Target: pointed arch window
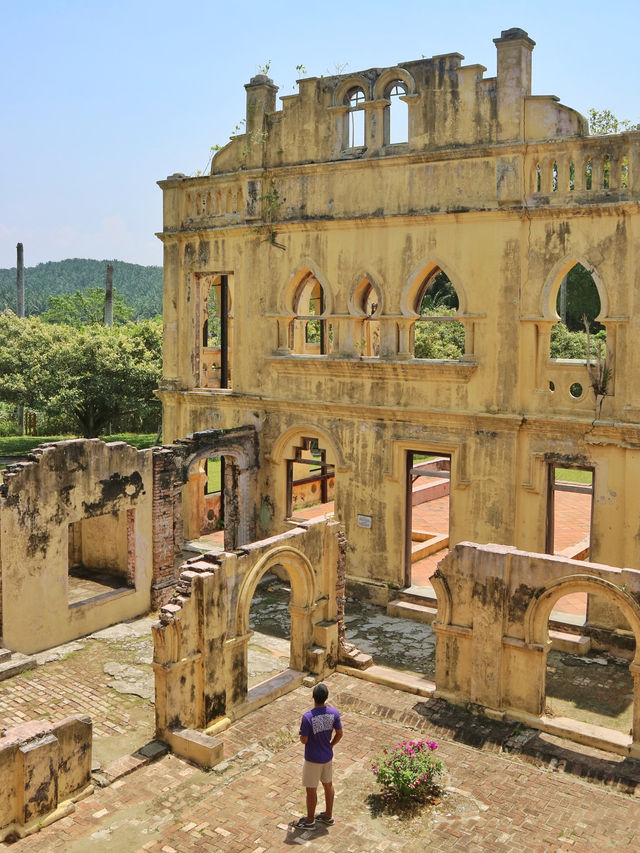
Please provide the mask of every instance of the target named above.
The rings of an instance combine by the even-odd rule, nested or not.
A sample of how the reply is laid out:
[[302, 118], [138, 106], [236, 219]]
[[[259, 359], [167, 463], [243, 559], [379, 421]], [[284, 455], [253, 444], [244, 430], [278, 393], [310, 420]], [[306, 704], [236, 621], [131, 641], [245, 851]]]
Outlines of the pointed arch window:
[[438, 359], [457, 360], [463, 357], [465, 352], [465, 333], [464, 326], [456, 317], [459, 306], [458, 296], [454, 286], [443, 270], [436, 268], [427, 276], [418, 290], [413, 308], [418, 316], [414, 324], [412, 337], [414, 358], [423, 359]]
[[318, 355], [327, 355], [331, 350], [333, 335], [333, 330], [325, 315], [326, 309], [326, 300], [323, 287], [312, 273], [308, 273], [299, 284], [295, 294], [293, 307], [296, 317], [292, 326], [292, 334], [293, 340], [289, 343], [292, 351], [299, 354]]

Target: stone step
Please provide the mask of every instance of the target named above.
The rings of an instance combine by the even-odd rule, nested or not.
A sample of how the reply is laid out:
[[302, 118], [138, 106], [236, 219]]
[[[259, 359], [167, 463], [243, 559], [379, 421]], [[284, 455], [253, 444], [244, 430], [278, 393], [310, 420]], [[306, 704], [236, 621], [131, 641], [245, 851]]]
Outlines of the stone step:
[[0, 649], [0, 663], [2, 663], [10, 659], [11, 655], [11, 651], [7, 649], [1, 648]]
[[37, 664], [35, 657], [15, 652], [10, 654], [10, 658], [0, 663], [0, 681], [10, 678], [22, 672], [35, 668]]
[[387, 615], [401, 618], [410, 619], [418, 622], [431, 624], [437, 616], [437, 607], [400, 599], [396, 599], [387, 603]]
[[589, 637], [571, 633], [553, 630], [549, 630], [549, 638], [551, 641], [551, 650], [578, 655], [586, 655], [591, 649], [591, 640]]
[[437, 599], [434, 588], [430, 586], [412, 586], [398, 590], [396, 596], [398, 600], [405, 601], [426, 606], [437, 607]]

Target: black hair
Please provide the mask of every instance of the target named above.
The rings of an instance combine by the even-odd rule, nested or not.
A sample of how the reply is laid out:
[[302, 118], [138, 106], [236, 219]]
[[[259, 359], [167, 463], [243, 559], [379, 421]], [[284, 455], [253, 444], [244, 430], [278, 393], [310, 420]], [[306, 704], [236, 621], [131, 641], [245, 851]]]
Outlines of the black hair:
[[329, 691], [327, 687], [324, 683], [320, 682], [314, 687], [312, 692], [314, 700], [317, 704], [324, 704], [329, 694]]

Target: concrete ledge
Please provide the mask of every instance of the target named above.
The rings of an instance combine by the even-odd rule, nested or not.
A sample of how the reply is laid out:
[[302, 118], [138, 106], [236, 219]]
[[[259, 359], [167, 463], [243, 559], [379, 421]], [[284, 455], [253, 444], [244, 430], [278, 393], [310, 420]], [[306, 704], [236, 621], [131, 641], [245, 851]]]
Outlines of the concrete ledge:
[[201, 732], [184, 728], [169, 730], [168, 740], [172, 750], [176, 754], [203, 767], [213, 767], [223, 760], [223, 743]]
[[586, 636], [553, 630], [549, 630], [549, 638], [551, 641], [551, 648], [556, 651], [579, 655], [586, 655], [591, 649], [591, 639]]
[[389, 616], [408, 619], [422, 623], [431, 624], [437, 616], [437, 608], [408, 601], [397, 599], [388, 603], [386, 611]]
[[338, 665], [337, 672], [395, 689], [425, 697], [432, 697], [437, 689], [435, 684], [415, 673], [408, 673], [377, 665], [373, 665], [364, 670], [358, 670], [342, 665]]

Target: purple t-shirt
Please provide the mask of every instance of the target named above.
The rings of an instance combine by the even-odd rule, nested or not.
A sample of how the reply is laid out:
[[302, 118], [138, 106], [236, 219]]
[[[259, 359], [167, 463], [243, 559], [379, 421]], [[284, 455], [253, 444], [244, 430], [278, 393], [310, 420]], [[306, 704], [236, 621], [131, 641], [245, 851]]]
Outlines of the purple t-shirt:
[[342, 728], [339, 712], [334, 707], [326, 706], [315, 707], [302, 716], [299, 735], [309, 737], [305, 746], [305, 760], [315, 763], [325, 764], [333, 759], [333, 750], [330, 744], [333, 730]]

